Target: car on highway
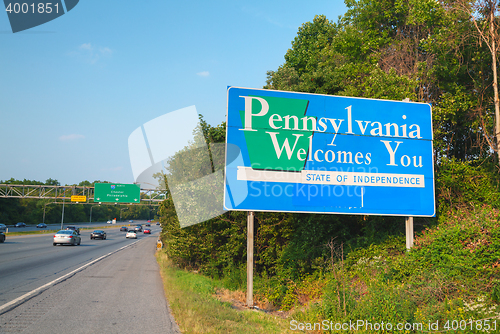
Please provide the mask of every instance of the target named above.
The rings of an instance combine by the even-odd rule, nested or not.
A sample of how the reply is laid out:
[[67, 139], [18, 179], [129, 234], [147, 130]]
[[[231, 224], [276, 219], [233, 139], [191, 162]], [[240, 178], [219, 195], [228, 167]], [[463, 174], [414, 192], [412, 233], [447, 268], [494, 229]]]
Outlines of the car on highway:
[[45, 223], [41, 223], [36, 226], [38, 228], [47, 228], [47, 225]]
[[134, 227], [134, 230], [137, 232], [142, 232], [142, 226], [140, 225], [138, 225]]
[[160, 222], [156, 222], [156, 225], [160, 225]]
[[6, 239], [6, 237], [4, 233], [2, 232], [0, 232], [0, 243], [3, 243]]
[[18, 222], [15, 226], [17, 228], [26, 227], [26, 224], [22, 222]]
[[53, 242], [53, 246], [55, 246], [59, 244], [80, 245], [81, 241], [81, 237], [78, 235], [76, 231], [72, 230], [59, 230], [54, 236]]
[[107, 224], [112, 224], [112, 222], [113, 221], [109, 220], [108, 219]]
[[133, 223], [133, 220], [129, 220], [129, 223]]
[[75, 231], [79, 236], [80, 234], [80, 229], [78, 227], [74, 226], [68, 226], [67, 225], [66, 230], [71, 230]]
[[137, 239], [137, 235], [136, 231], [133, 231], [131, 230], [127, 232], [126, 237], [127, 238], [132, 238]]
[[151, 229], [145, 228], [147, 229], [144, 229], [143, 233], [146, 234], [151, 234]]
[[99, 239], [106, 240], [106, 233], [102, 230], [94, 230], [90, 235], [90, 239]]
[[126, 226], [122, 226], [121, 228], [120, 226], [120, 231], [123, 231], [128, 232], [128, 228]]
[[146, 227], [150, 227], [152, 225], [150, 223], [146, 223], [145, 225]]
[[4, 224], [0, 224], [0, 232], [6, 232], [7, 228], [8, 227]]

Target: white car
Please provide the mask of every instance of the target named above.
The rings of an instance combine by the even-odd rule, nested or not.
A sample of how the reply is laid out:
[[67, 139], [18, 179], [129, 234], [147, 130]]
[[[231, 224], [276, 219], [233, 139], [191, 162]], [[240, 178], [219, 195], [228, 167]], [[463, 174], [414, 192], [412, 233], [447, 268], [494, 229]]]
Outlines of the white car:
[[126, 235], [126, 238], [132, 238], [137, 239], [137, 235], [136, 231], [128, 231]]
[[112, 222], [113, 221], [109, 220], [108, 219], [107, 224], [112, 224]]
[[59, 230], [54, 236], [53, 242], [53, 246], [55, 246], [59, 244], [80, 245], [81, 241], [81, 238], [76, 231], [72, 230]]

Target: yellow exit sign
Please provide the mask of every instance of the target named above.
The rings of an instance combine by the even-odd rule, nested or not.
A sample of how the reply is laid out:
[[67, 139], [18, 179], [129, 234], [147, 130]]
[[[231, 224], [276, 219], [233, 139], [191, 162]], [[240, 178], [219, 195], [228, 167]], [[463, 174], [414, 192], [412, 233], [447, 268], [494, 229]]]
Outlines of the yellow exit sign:
[[74, 195], [72, 196], [71, 197], [71, 202], [86, 202], [87, 197], [85, 196], [78, 196]]

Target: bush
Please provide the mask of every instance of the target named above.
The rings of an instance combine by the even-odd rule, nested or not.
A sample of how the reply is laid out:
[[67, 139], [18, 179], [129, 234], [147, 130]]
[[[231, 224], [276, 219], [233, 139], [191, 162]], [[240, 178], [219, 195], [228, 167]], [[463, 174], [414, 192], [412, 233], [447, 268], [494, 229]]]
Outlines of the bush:
[[486, 204], [496, 208], [500, 208], [500, 199], [498, 186], [499, 182], [499, 175], [493, 168], [492, 163], [488, 161], [461, 161], [453, 158], [451, 159], [444, 158], [440, 160], [437, 168], [436, 183], [436, 192], [438, 200], [438, 213], [446, 213], [453, 209], [463, 208], [464, 209], [474, 209], [475, 206]]

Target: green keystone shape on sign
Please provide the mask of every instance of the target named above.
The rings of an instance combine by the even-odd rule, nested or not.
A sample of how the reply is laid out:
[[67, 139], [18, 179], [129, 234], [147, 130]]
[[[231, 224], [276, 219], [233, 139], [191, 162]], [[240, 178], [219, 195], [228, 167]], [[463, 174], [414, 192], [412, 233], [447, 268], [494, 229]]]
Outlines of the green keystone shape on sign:
[[105, 183], [96, 183], [94, 186], [94, 202], [101, 202], [124, 203], [140, 203], [140, 186], [135, 184], [127, 184]]
[[[308, 104], [308, 100], [255, 96], [268, 102], [269, 110], [265, 116], [259, 117], [252, 117], [252, 128], [257, 131], [244, 131], [244, 134], [248, 150], [252, 168], [256, 169], [290, 171], [300, 171], [304, 169], [305, 161], [299, 159], [297, 153], [291, 153], [301, 151], [303, 159], [308, 156], [309, 147], [312, 140], [313, 131], [304, 130], [302, 125]], [[270, 117], [281, 118], [289, 124], [287, 129], [285, 125], [280, 129], [273, 129], [270, 125]], [[257, 114], [262, 108], [261, 102], [256, 99], [252, 100], [252, 113]], [[245, 126], [245, 110], [238, 111], [244, 128]]]

